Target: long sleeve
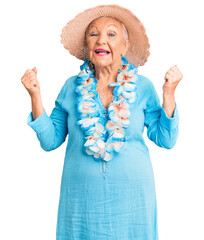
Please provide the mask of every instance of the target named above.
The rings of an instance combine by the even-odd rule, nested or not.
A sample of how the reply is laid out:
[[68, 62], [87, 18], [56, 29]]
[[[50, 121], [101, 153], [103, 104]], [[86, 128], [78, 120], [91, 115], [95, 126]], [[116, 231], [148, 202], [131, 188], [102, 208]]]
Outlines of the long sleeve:
[[44, 108], [44, 113], [34, 120], [33, 121], [32, 111], [29, 115], [27, 120], [27, 124], [36, 132], [37, 136], [38, 139], [43, 150], [48, 151], [54, 150], [55, 149], [59, 147], [65, 140], [68, 133], [67, 121], [68, 117], [68, 112], [62, 107], [62, 103], [65, 95], [66, 93], [66, 82], [58, 95], [57, 99], [55, 101], [55, 107], [54, 107], [50, 116], [48, 116]]
[[150, 80], [147, 92], [149, 97], [147, 101], [146, 108], [144, 111], [145, 117], [145, 125], [147, 128], [147, 137], [157, 145], [164, 148], [169, 149], [173, 148], [176, 143], [177, 137], [178, 139], [179, 129], [179, 118], [177, 105], [175, 102], [175, 109], [172, 118], [169, 118], [166, 113], [163, 107], [163, 105], [161, 106], [159, 97], [158, 96], [153, 84]]

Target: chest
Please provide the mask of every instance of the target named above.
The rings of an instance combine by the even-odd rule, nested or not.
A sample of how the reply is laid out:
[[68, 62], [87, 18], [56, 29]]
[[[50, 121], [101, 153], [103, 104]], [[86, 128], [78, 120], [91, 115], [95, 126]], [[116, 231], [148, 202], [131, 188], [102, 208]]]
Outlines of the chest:
[[105, 86], [107, 87], [102, 87], [98, 85], [97, 85], [96, 89], [100, 97], [101, 102], [106, 109], [108, 109], [108, 106], [112, 103], [113, 99], [113, 92], [114, 88], [113, 87]]

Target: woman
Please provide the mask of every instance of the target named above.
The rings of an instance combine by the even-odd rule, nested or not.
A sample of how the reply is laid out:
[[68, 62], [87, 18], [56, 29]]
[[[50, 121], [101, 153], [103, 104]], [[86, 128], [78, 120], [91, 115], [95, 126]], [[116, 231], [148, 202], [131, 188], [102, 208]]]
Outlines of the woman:
[[148, 240], [158, 239], [157, 213], [157, 206], [153, 172], [149, 152], [143, 137], [144, 126], [146, 126], [148, 138], [161, 147], [169, 149], [175, 145], [178, 135], [178, 124], [179, 120], [177, 106], [175, 102], [174, 92], [182, 76], [177, 66], [170, 68], [165, 75], [165, 82], [163, 86], [163, 106], [160, 105], [160, 101], [153, 84], [148, 78], [138, 74], [138, 67], [145, 63], [149, 54], [149, 43], [143, 25], [128, 9], [115, 5], [100, 5], [80, 13], [63, 28], [61, 41], [71, 54], [85, 62], [80, 67], [79, 74], [68, 78], [61, 90], [55, 102], [55, 107], [49, 117], [45, 111], [42, 104], [36, 68], [28, 69], [22, 78], [22, 82], [32, 98], [32, 110], [28, 118], [28, 124], [36, 132], [42, 148], [46, 151], [54, 150], [61, 145], [69, 134], [62, 177], [56, 236], [58, 240], [72, 239], [77, 240], [107, 239], [112, 240], [129, 240], [133, 239]]

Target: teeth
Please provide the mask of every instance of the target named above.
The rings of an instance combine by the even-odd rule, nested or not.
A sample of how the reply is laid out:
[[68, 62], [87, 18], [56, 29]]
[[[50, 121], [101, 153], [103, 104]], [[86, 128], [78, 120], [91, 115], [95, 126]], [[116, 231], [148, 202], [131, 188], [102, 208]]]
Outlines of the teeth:
[[110, 53], [107, 51], [96, 51], [96, 53]]

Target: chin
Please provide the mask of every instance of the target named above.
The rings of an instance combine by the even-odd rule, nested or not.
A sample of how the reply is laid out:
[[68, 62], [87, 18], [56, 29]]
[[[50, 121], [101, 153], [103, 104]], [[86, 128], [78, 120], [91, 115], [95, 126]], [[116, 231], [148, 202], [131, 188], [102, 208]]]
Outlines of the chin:
[[109, 61], [106, 59], [101, 59], [103, 58], [99, 59], [94, 59], [90, 61], [96, 66], [100, 67], [104, 67], [108, 66], [112, 64], [112, 61], [109, 60]]

